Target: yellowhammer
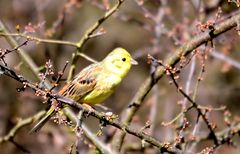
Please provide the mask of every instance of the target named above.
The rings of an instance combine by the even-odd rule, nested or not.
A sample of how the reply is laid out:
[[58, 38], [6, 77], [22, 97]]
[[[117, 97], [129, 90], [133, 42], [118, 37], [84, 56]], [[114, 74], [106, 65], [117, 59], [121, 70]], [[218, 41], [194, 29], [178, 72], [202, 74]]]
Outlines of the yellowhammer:
[[[92, 64], [85, 68], [78, 74], [76, 75], [74, 79], [65, 85], [58, 93], [59, 95], [70, 98], [80, 103], [85, 104], [95, 104], [100, 103], [112, 94], [117, 87], [118, 87], [122, 80], [131, 68], [131, 65], [136, 65], [137, 63], [125, 49], [121, 48], [117, 48], [107, 55], [107, 57], [100, 62]], [[53, 105], [57, 103], [56, 100], [43, 118], [42, 118], [32, 130], [35, 132], [39, 130], [56, 111], [56, 107]]]

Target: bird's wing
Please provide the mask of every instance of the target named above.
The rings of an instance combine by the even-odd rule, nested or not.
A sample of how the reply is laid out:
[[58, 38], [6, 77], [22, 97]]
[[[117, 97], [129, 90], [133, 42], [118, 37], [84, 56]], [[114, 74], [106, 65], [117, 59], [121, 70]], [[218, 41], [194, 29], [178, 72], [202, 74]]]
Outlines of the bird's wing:
[[70, 82], [61, 89], [63, 90], [60, 90], [59, 94], [66, 97], [74, 99], [75, 101], [79, 101], [81, 98], [85, 96], [92, 91], [97, 83], [97, 82], [96, 78], [100, 71], [101, 74], [102, 69], [101, 65], [95, 64], [93, 64], [84, 69]]

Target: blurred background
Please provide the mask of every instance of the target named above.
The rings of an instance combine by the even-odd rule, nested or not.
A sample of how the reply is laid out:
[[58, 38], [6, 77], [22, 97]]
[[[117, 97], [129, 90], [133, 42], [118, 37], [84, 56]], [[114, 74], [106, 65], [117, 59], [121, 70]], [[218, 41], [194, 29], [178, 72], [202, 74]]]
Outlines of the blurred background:
[[[162, 60], [174, 53], [177, 48], [195, 36], [206, 30], [203, 24], [210, 23], [218, 23], [238, 9], [237, 2], [229, 2], [225, 0], [180, 0], [176, 1], [170, 0], [125, 0], [117, 12], [104, 22], [97, 31], [105, 33], [88, 40], [83, 49], [84, 53], [96, 60], [101, 61], [113, 48], [122, 47], [127, 49], [140, 64], [133, 67], [116, 92], [102, 104], [111, 109], [113, 113], [120, 114], [127, 106], [140, 86], [149, 75], [151, 66], [147, 63], [147, 53]], [[20, 33], [41, 38], [63, 40], [77, 42], [84, 35], [85, 31], [99, 19], [110, 8], [115, 4], [117, 0], [0, 0], [0, 19], [6, 26], [11, 33]], [[188, 81], [190, 82], [189, 93], [192, 94], [199, 78], [199, 74], [203, 72], [202, 80], [199, 84], [196, 99], [199, 104], [218, 108], [224, 105], [231, 114], [231, 122], [239, 122], [240, 76], [239, 36], [235, 30], [231, 30], [214, 39], [214, 49], [210, 45], [197, 48], [198, 53], [187, 66], [182, 69], [178, 81], [179, 85], [185, 89]], [[154, 126], [147, 131], [162, 142], [172, 142], [175, 138], [176, 130], [174, 126], [163, 126], [161, 122], [167, 122], [174, 118], [181, 111], [183, 98], [174, 85], [170, 84], [171, 79], [165, 76], [158, 82], [145, 99], [145, 103], [135, 117], [132, 126], [137, 129], [143, 127], [148, 120]], [[3, 75], [0, 78], [0, 136], [7, 134], [19, 119], [32, 116], [39, 111], [48, 108], [41, 98], [35, 96], [32, 90], [28, 89], [23, 92], [17, 92], [16, 88], [22, 87], [19, 83]], [[27, 134], [34, 124], [29, 125], [20, 130], [14, 138], [17, 143], [35, 154], [48, 153], [67, 153], [76, 139], [75, 133], [71, 132], [66, 126], [58, 125], [51, 121], [37, 134]], [[71, 61], [72, 55], [77, 49], [71, 46], [30, 41], [22, 49], [26, 51], [37, 65], [41, 69], [49, 59], [53, 62], [54, 68], [56, 73], [62, 69], [66, 61]], [[17, 52], [7, 54], [5, 59], [8, 66], [31, 81], [38, 81], [19, 57]], [[213, 111], [209, 113], [210, 120], [217, 125], [217, 131], [227, 128], [224, 118], [225, 109], [220, 111]], [[10, 142], [0, 143], [0, 153], [24, 153], [20, 149]], [[190, 126], [186, 132], [188, 138], [196, 124], [196, 111], [187, 112], [187, 118], [190, 122]], [[87, 118], [85, 121], [92, 131], [98, 132], [99, 121], [93, 118]], [[91, 142], [82, 136], [81, 153], [91, 152]], [[239, 149], [229, 146], [222, 146], [216, 153], [239, 153]], [[77, 63], [77, 72], [92, 63], [81, 57]], [[195, 136], [204, 136], [209, 133], [202, 121]], [[1, 35], [0, 40], [0, 49], [12, 49], [7, 40]], [[209, 143], [205, 141], [191, 149], [193, 153], [202, 151]], [[140, 143], [139, 139], [128, 135], [127, 143], [134, 141]], [[26, 38], [14, 37], [20, 45]], [[63, 79], [67, 79], [69, 65], [64, 74]], [[136, 153], [155, 153], [150, 150]], [[66, 83], [62, 81], [56, 90]], [[205, 71], [201, 71], [203, 64], [205, 65]], [[189, 80], [189, 75], [192, 70], [193, 75]], [[107, 126], [105, 132], [111, 129]], [[239, 143], [238, 137], [235, 143]], [[123, 153], [134, 153], [126, 151]]]

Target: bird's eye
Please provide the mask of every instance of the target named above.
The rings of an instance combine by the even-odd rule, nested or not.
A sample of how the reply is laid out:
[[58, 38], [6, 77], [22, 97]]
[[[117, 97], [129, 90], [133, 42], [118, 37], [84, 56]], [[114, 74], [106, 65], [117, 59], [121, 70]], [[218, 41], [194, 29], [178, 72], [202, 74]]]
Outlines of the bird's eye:
[[122, 61], [125, 62], [126, 60], [126, 58], [122, 58]]

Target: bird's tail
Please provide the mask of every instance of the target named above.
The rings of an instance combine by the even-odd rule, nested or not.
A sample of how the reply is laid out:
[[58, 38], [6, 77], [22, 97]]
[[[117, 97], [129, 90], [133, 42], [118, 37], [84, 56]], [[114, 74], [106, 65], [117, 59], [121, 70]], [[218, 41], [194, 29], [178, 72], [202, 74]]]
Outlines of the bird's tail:
[[30, 133], [35, 133], [39, 131], [44, 125], [57, 111], [56, 112], [55, 107], [53, 104], [42, 119], [41, 117], [41, 120], [31, 129]]

